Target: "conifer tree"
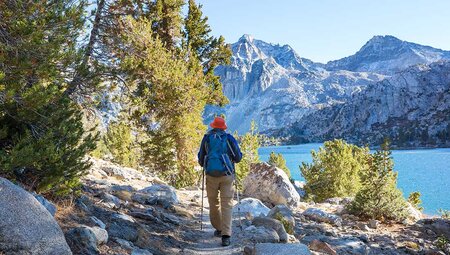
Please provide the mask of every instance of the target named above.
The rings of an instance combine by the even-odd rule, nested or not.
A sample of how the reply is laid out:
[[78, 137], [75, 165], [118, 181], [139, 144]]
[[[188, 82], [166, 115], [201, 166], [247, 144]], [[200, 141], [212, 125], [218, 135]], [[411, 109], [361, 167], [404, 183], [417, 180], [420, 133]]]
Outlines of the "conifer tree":
[[182, 8], [185, 3], [185, 0], [156, 0], [152, 7], [151, 14], [153, 22], [152, 23], [152, 27], [159, 39], [167, 49], [174, 49], [181, 40], [183, 20], [182, 13]]
[[[175, 147], [169, 148], [174, 151], [178, 179], [173, 184], [177, 186], [193, 185], [196, 180], [196, 174], [194, 170], [196, 163], [195, 155], [203, 133], [206, 129], [202, 122], [202, 114], [206, 101], [207, 90], [204, 84], [202, 68], [198, 61], [193, 57], [187, 62], [182, 56], [171, 50], [166, 48], [164, 43], [154, 36], [150, 22], [145, 19], [135, 20], [129, 17], [124, 23], [122, 38], [124, 42], [120, 51], [122, 55], [122, 69], [127, 72], [129, 86], [134, 88], [134, 100], [137, 106], [134, 114], [143, 126], [153, 126], [157, 131], [170, 136], [169, 142]], [[168, 150], [162, 154], [170, 155]], [[155, 141], [150, 136], [149, 141]], [[149, 128], [150, 135], [153, 128]]]
[[[251, 168], [251, 164], [256, 163], [260, 161], [259, 156], [258, 150], [261, 144], [261, 140], [259, 134], [257, 134], [257, 126], [254, 120], [251, 123], [250, 131], [239, 138], [240, 148], [242, 152], [243, 156], [241, 162], [236, 165], [236, 179], [239, 188], [242, 188], [242, 183], [243, 179], [247, 176]], [[237, 136], [237, 133], [234, 135]]]
[[402, 193], [397, 187], [397, 174], [393, 169], [393, 161], [391, 157], [391, 153], [388, 142], [386, 140], [379, 150], [369, 158], [369, 167], [368, 171], [362, 171], [361, 173], [362, 188], [358, 191], [353, 202], [349, 206], [349, 210], [354, 214], [362, 217], [383, 220], [392, 220], [403, 221], [407, 216], [407, 205]]
[[[138, 11], [134, 12], [130, 15], [120, 15], [115, 23], [119, 24], [112, 32], [117, 34], [116, 43], [110, 46], [114, 55], [119, 61], [119, 69], [128, 89], [131, 93], [130, 108], [133, 112], [132, 116], [146, 134], [147, 138], [142, 143], [145, 163], [176, 187], [195, 184], [198, 173], [194, 170], [197, 164], [195, 158], [202, 135], [206, 129], [202, 120], [202, 113], [205, 106], [212, 97], [211, 86], [204, 67], [214, 62], [213, 69], [221, 62], [222, 55], [216, 52], [221, 47], [225, 47], [223, 40], [216, 48], [217, 40], [209, 35], [209, 26], [201, 36], [208, 36], [207, 44], [198, 46], [204, 48], [206, 54], [201, 57], [193, 50], [180, 44], [182, 37], [181, 30], [183, 23], [181, 8], [185, 1], [173, 0], [158, 0], [142, 8], [143, 4], [139, 3], [117, 3], [113, 11], [121, 13], [130, 13], [131, 6], [141, 6]], [[223, 97], [221, 90], [214, 92], [219, 97]]]
[[172, 149], [176, 147], [174, 141], [170, 134], [166, 133], [166, 130], [162, 129], [157, 129], [153, 130], [149, 130], [144, 141], [143, 141], [141, 146], [143, 151], [143, 161], [144, 165], [148, 167], [154, 171], [159, 177], [171, 184], [175, 184], [178, 178], [177, 175], [178, 171], [175, 151]]
[[183, 33], [184, 38], [183, 47], [189, 51], [192, 51], [194, 56], [197, 57], [202, 64], [204, 69], [205, 79], [207, 86], [212, 90], [208, 99], [208, 104], [225, 105], [229, 100], [222, 94], [222, 85], [219, 77], [214, 74], [215, 68], [219, 65], [225, 65], [229, 64], [232, 53], [229, 45], [226, 45], [223, 37], [216, 38], [210, 35], [211, 29], [207, 22], [208, 18], [203, 16], [203, 14], [201, 10], [202, 6], [196, 4], [194, 0], [189, 0], [188, 5], [189, 9], [187, 17], [185, 19], [185, 25]]
[[84, 1], [36, 1], [9, 0], [0, 2], [0, 172], [12, 178], [18, 178], [29, 183], [39, 192], [53, 192], [64, 194], [71, 192], [78, 183], [78, 177], [82, 175], [90, 165], [84, 159], [85, 154], [93, 149], [95, 137], [91, 135], [85, 135], [81, 119], [81, 110], [63, 92], [68, 86], [68, 81], [72, 75], [78, 56], [75, 44], [83, 26]]
[[417, 209], [421, 211], [423, 210], [423, 207], [421, 207], [422, 202], [420, 198], [421, 197], [421, 193], [417, 191], [410, 193], [408, 197], [408, 202], [412, 205]]
[[289, 169], [288, 169], [286, 165], [286, 161], [281, 153], [276, 154], [276, 153], [272, 151], [270, 154], [268, 163], [281, 169], [286, 173], [289, 178], [291, 178], [291, 174]]
[[339, 197], [354, 196], [361, 186], [359, 173], [366, 172], [368, 167], [367, 160], [370, 156], [368, 148], [361, 148], [355, 145], [349, 144], [343, 140], [337, 139], [331, 141], [326, 141], [319, 151], [312, 151], [313, 162], [311, 164], [303, 163], [300, 167], [301, 172], [306, 181], [305, 189], [308, 197], [319, 202], [331, 197]]
[[109, 124], [107, 132], [104, 139], [106, 145], [108, 149], [114, 157], [113, 161], [119, 164], [130, 167], [137, 167], [138, 162], [139, 158], [137, 149], [136, 148], [136, 142], [131, 130], [130, 123], [125, 122], [127, 120], [123, 120], [115, 122]]

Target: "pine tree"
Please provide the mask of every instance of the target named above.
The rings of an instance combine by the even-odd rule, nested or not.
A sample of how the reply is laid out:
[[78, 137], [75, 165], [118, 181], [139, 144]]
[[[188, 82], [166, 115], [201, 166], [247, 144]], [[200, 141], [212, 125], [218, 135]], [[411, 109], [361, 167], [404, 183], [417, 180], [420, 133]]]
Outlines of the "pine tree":
[[286, 173], [289, 178], [291, 178], [291, 174], [289, 169], [288, 169], [286, 165], [286, 161], [281, 153], [277, 154], [276, 153], [272, 151], [270, 154], [268, 163], [281, 169]]
[[[251, 168], [251, 164], [256, 163], [260, 161], [259, 156], [258, 150], [261, 144], [260, 136], [257, 133], [257, 128], [256, 124], [253, 120], [251, 123], [250, 131], [239, 138], [240, 146], [243, 155], [242, 159], [240, 163], [236, 165], [236, 180], [239, 188], [242, 188], [242, 183], [243, 179], [247, 176]], [[237, 134], [234, 135], [237, 136]]]
[[391, 153], [388, 142], [386, 140], [379, 150], [369, 158], [369, 170], [361, 172], [361, 180], [363, 185], [356, 195], [354, 200], [348, 207], [349, 211], [354, 214], [362, 217], [383, 220], [394, 220], [401, 221], [407, 217], [407, 205], [402, 193], [397, 187], [397, 174], [393, 169], [393, 161], [391, 157]]
[[60, 1], [55, 2], [37, 1], [9, 0], [0, 2], [0, 160], [0, 173], [25, 181], [39, 192], [54, 192], [65, 195], [78, 185], [78, 177], [82, 175], [89, 166], [84, 158], [85, 154], [93, 149], [95, 137], [86, 134], [83, 128], [80, 108], [71, 101], [63, 92], [68, 86], [67, 82], [73, 74], [74, 64], [79, 59], [75, 44], [84, 24], [83, 15], [86, 2]]
[[203, 16], [203, 14], [201, 10], [202, 6], [196, 4], [194, 0], [189, 0], [188, 6], [189, 8], [187, 17], [185, 19], [185, 25], [183, 33], [184, 38], [183, 43], [183, 47], [189, 51], [202, 63], [204, 71], [206, 84], [211, 90], [208, 100], [208, 104], [215, 104], [223, 106], [228, 103], [228, 99], [222, 94], [222, 85], [219, 77], [214, 74], [215, 68], [219, 65], [225, 65], [229, 64], [232, 53], [229, 45], [226, 45], [223, 37], [216, 38], [210, 35], [211, 29], [207, 22], [208, 18]]
[[152, 27], [159, 39], [163, 44], [165, 48], [174, 50], [176, 48], [177, 44], [181, 42], [182, 28], [183, 21], [182, 12], [182, 8], [185, 3], [184, 0], [156, 0], [153, 6], [150, 14], [152, 17]]
[[417, 191], [409, 194], [408, 198], [408, 202], [412, 205], [417, 209], [421, 211], [423, 210], [423, 207], [420, 206], [422, 202], [420, 198], [421, 197], [421, 193]]
[[114, 122], [109, 124], [107, 132], [104, 138], [106, 146], [111, 153], [113, 157], [113, 161], [119, 164], [130, 167], [137, 167], [139, 157], [138, 149], [137, 151], [135, 138], [132, 133], [132, 130], [129, 123], [124, 120], [120, 120], [122, 121]]
[[143, 164], [153, 170], [159, 177], [171, 184], [176, 184], [178, 178], [177, 176], [178, 170], [175, 151], [173, 149], [175, 145], [174, 141], [171, 135], [167, 133], [162, 129], [157, 130], [150, 130], [147, 135], [141, 146], [143, 150]]
[[[120, 50], [122, 57], [121, 68], [126, 72], [129, 86], [133, 89], [136, 112], [132, 115], [144, 126], [154, 126], [156, 131], [169, 136], [173, 147], [169, 149], [174, 151], [177, 172], [177, 179], [174, 185], [179, 186], [193, 185], [197, 179], [197, 174], [194, 170], [196, 163], [195, 155], [202, 136], [206, 128], [202, 121], [202, 113], [206, 104], [207, 90], [204, 84], [202, 68], [198, 61], [192, 57], [187, 63], [183, 55], [166, 48], [164, 43], [153, 36], [152, 26], [148, 20], [144, 19], [135, 20], [129, 17], [124, 23], [122, 38], [124, 42]], [[170, 151], [165, 151], [161, 154], [170, 155]], [[152, 134], [152, 129], [148, 129], [149, 134]], [[156, 141], [150, 137], [149, 141]]]
[[354, 196], [361, 186], [359, 174], [366, 171], [368, 167], [367, 160], [370, 156], [368, 148], [361, 148], [355, 145], [346, 143], [344, 140], [337, 139], [332, 141], [326, 141], [319, 151], [312, 151], [313, 162], [311, 164], [303, 163], [300, 167], [301, 172], [306, 181], [305, 189], [308, 197], [320, 202], [328, 198], [339, 197]]

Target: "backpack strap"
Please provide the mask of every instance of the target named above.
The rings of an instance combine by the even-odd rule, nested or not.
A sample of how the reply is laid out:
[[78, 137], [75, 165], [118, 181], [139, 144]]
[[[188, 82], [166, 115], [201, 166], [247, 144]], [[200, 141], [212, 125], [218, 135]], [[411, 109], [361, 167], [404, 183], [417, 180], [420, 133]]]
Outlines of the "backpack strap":
[[227, 135], [227, 142], [226, 140], [229, 149], [231, 152], [234, 158], [235, 157], [236, 157], [235, 153], [229, 142], [228, 137]]

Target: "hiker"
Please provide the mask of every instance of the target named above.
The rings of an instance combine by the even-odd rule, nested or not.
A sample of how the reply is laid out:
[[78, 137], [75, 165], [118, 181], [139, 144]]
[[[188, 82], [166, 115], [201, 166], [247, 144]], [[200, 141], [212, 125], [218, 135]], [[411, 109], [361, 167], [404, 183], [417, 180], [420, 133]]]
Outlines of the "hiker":
[[232, 212], [234, 192], [233, 182], [235, 181], [235, 172], [234, 163], [238, 163], [242, 158], [242, 154], [235, 138], [230, 134], [226, 133], [227, 126], [224, 119], [220, 117], [216, 117], [210, 125], [212, 129], [204, 136], [199, 150], [198, 157], [199, 164], [203, 167], [206, 175], [206, 188], [210, 211], [210, 220], [212, 225], [215, 229], [214, 236], [218, 237], [222, 236], [222, 245], [226, 246], [230, 245], [232, 218]]

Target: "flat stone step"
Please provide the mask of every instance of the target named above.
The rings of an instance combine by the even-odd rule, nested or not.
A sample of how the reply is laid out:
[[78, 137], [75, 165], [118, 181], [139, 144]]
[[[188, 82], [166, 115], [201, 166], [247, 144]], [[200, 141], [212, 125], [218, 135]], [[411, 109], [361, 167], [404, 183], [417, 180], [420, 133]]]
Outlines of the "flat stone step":
[[278, 243], [259, 243], [255, 245], [255, 253], [253, 254], [260, 255], [271, 255], [275, 254], [280, 255], [310, 255], [312, 254], [307, 246], [303, 244], [297, 243], [284, 244]]

